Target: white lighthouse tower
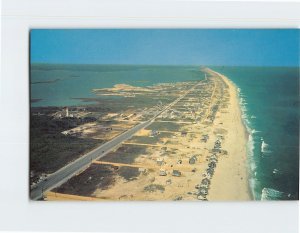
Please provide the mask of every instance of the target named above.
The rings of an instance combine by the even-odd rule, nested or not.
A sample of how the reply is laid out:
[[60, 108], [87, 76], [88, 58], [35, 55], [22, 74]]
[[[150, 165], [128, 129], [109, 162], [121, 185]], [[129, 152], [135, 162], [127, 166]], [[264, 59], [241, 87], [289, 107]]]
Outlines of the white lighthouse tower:
[[69, 117], [69, 114], [68, 107], [65, 107], [65, 117]]

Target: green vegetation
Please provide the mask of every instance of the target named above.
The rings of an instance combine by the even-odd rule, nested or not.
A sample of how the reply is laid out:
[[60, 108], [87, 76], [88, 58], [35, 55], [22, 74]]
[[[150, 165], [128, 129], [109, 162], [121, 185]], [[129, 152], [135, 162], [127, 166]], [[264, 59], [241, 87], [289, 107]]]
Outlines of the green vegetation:
[[60, 193], [87, 196], [91, 196], [98, 188], [104, 190], [109, 188], [115, 181], [117, 167], [109, 165], [100, 165], [92, 164], [83, 172], [78, 175], [73, 177], [63, 184], [57, 188], [53, 189], [54, 192], [58, 192]]
[[138, 178], [136, 177], [138, 177], [140, 173], [138, 168], [130, 167], [120, 167], [118, 171], [118, 175], [122, 177], [128, 181], [132, 181], [133, 180]]
[[32, 182], [36, 181], [41, 173], [52, 173], [78, 157], [82, 154], [102, 143], [102, 140], [88, 139], [83, 139], [68, 135], [63, 135], [61, 132], [77, 126], [78, 125], [96, 120], [90, 117], [81, 119], [75, 118], [69, 118], [55, 119], [47, 115], [38, 116], [32, 115], [30, 125], [30, 169], [32, 173], [30, 181]]
[[129, 164], [134, 163], [135, 159], [146, 152], [146, 147], [140, 146], [127, 145], [123, 145], [120, 147], [115, 151], [109, 153], [104, 157], [100, 159], [102, 161], [120, 163], [124, 163]]
[[147, 192], [154, 192], [159, 191], [164, 192], [165, 190], [164, 186], [163, 185], [155, 184], [151, 184], [149, 185], [144, 187], [144, 191]]
[[145, 129], [153, 130], [162, 131], [180, 131], [181, 125], [176, 123], [177, 122], [172, 123], [174, 122], [155, 122], [153, 123]]

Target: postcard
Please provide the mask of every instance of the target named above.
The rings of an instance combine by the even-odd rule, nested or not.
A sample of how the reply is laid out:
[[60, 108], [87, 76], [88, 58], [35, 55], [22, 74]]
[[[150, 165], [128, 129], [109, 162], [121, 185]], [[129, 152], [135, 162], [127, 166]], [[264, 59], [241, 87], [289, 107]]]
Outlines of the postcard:
[[61, 201], [222, 201], [298, 200], [299, 191], [299, 29], [32, 29], [30, 35], [30, 200]]

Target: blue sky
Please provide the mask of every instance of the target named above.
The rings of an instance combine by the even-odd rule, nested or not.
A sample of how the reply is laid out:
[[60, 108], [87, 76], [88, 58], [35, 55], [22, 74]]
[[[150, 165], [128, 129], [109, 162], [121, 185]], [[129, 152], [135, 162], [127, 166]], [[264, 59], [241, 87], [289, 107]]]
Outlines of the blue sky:
[[261, 66], [299, 66], [299, 30], [245, 30], [231, 29], [227, 30], [191, 29], [148, 29], [106, 29], [58, 30], [50, 29], [45, 30], [33, 29], [30, 35], [30, 58], [32, 63], [79, 64], [168, 64], [175, 65], [180, 64], [203, 65], [238, 65]]

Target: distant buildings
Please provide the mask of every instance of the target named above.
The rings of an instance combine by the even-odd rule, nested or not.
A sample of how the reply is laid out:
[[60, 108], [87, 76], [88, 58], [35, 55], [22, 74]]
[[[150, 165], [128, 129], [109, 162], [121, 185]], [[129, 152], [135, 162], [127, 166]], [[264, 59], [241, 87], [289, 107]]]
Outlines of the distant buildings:
[[206, 143], [209, 138], [210, 137], [206, 134], [207, 135], [202, 135], [201, 141]]
[[150, 133], [150, 137], [154, 137], [158, 135], [159, 133], [160, 132], [156, 130], [152, 130]]
[[158, 158], [156, 161], [157, 165], [161, 166], [165, 164], [164, 159], [162, 158]]
[[187, 132], [186, 131], [182, 131], [181, 134], [182, 138], [183, 137], [187, 136]]
[[195, 155], [193, 156], [189, 159], [189, 164], [195, 164], [197, 160], [197, 157]]
[[172, 176], [179, 177], [181, 176], [181, 172], [178, 170], [174, 170], [173, 169]]
[[166, 176], [167, 174], [168, 173], [164, 170], [162, 168], [159, 172], [159, 175], [162, 176]]
[[84, 112], [86, 111], [86, 109], [82, 107], [73, 107], [71, 111], [69, 108], [70, 107], [63, 107], [62, 109], [58, 111], [51, 115], [53, 116], [53, 117], [58, 119], [63, 118], [73, 117], [78, 118], [82, 117], [88, 113]]

